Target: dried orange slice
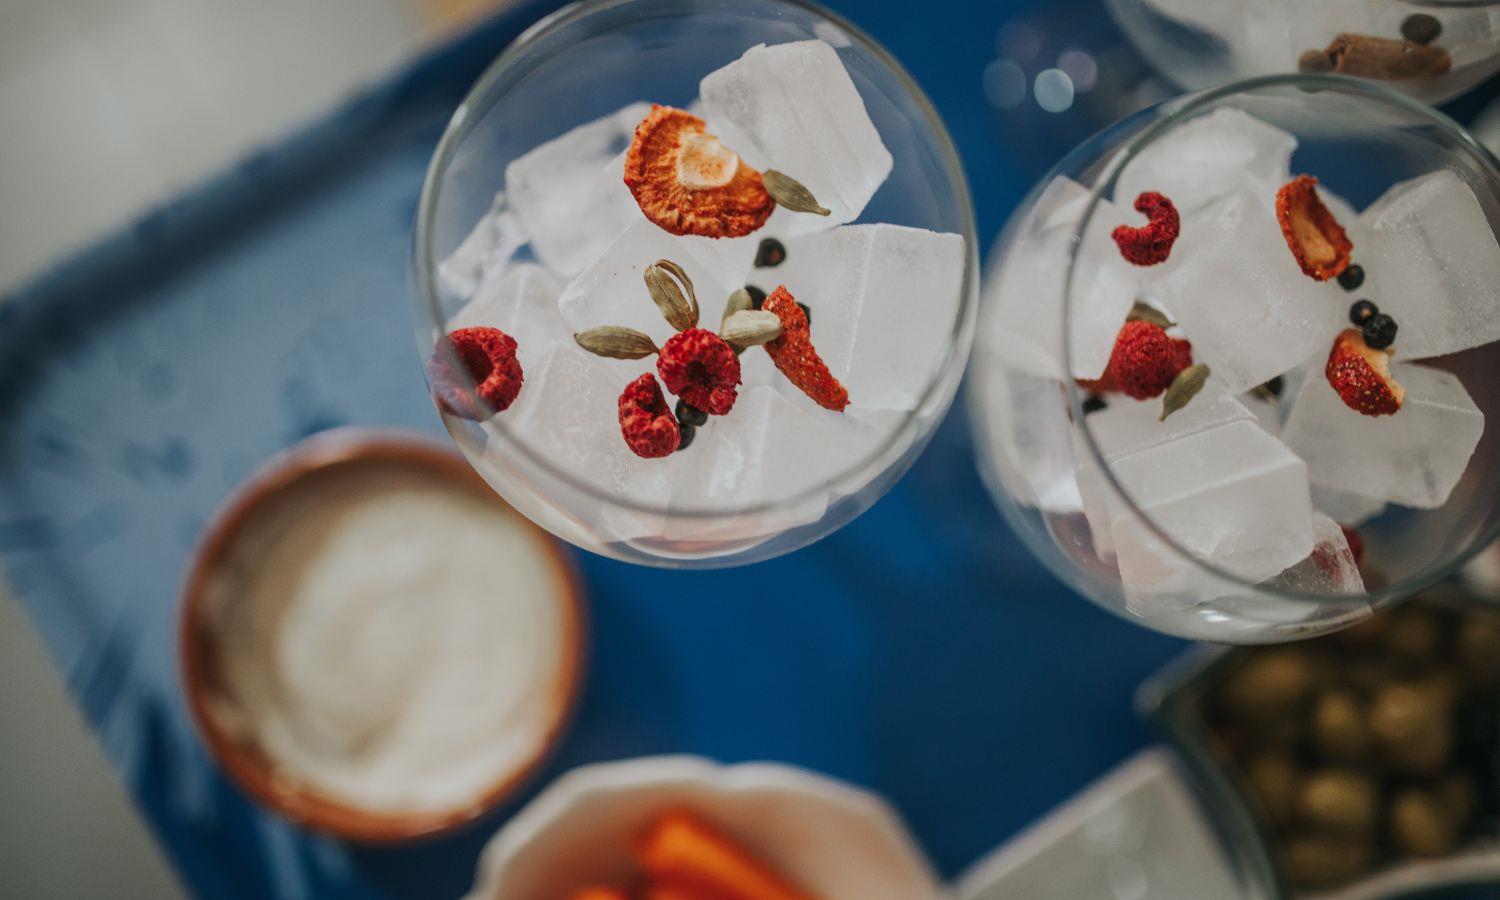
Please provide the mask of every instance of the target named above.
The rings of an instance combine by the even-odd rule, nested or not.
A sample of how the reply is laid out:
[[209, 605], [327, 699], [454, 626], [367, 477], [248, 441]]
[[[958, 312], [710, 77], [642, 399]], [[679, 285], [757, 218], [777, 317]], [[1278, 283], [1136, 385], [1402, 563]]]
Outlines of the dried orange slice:
[[706, 131], [705, 121], [681, 109], [656, 105], [638, 127], [625, 159], [624, 181], [648, 219], [671, 234], [719, 238], [746, 236], [763, 226], [777, 205], [766, 189], [760, 172], [744, 163], [739, 156]]
[[1316, 188], [1317, 178], [1306, 175], [1300, 175], [1280, 188], [1277, 195], [1276, 214], [1286, 241], [1303, 272], [1316, 280], [1324, 281], [1337, 276], [1349, 265], [1353, 246], [1344, 229], [1322, 202]]

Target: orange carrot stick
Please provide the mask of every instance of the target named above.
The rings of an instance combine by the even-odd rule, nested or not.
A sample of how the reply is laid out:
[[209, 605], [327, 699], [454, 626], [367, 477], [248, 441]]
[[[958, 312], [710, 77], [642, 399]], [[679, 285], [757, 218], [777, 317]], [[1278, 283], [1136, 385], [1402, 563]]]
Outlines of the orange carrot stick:
[[637, 848], [637, 862], [655, 883], [669, 885], [683, 896], [680, 900], [816, 900], [813, 896], [789, 885], [785, 879], [730, 840], [690, 813], [675, 811], [664, 814], [644, 835]]
[[630, 900], [629, 892], [621, 888], [606, 886], [591, 886], [576, 891], [571, 894], [568, 900]]

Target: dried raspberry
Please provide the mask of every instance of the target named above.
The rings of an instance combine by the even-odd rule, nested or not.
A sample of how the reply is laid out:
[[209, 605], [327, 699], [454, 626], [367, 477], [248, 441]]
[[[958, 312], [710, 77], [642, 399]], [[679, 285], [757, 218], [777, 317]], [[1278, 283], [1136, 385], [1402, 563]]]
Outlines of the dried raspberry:
[[670, 411], [660, 386], [650, 372], [643, 374], [624, 389], [618, 400], [618, 415], [622, 434], [631, 451], [642, 458], [658, 458], [667, 456], [676, 451], [681, 440], [679, 424]]
[[1099, 379], [1075, 379], [1075, 384], [1082, 390], [1099, 394], [1115, 392], [1119, 390], [1111, 372], [1107, 368]]
[[1325, 281], [1342, 273], [1350, 263], [1353, 245], [1343, 228], [1323, 204], [1316, 189], [1317, 179], [1307, 175], [1300, 175], [1280, 188], [1277, 194], [1276, 213], [1283, 235], [1299, 266], [1305, 274], [1319, 281]]
[[1173, 340], [1159, 325], [1141, 320], [1127, 322], [1118, 334], [1110, 359], [1108, 371], [1121, 391], [1135, 399], [1142, 400], [1159, 396], [1171, 385], [1177, 374], [1192, 364], [1191, 347], [1186, 341]]
[[737, 387], [741, 381], [740, 361], [732, 348], [720, 337], [707, 329], [695, 328], [674, 335], [660, 349], [657, 368], [667, 389], [693, 407], [713, 415], [723, 415], [729, 413], [737, 398]]
[[522, 369], [516, 354], [517, 342], [499, 329], [488, 327], [470, 327], [453, 331], [441, 339], [428, 365], [428, 372], [435, 398], [445, 412], [471, 420], [481, 421], [509, 407], [517, 397], [523, 385]]
[[1347, 526], [1340, 526], [1356, 565], [1361, 565], [1363, 561], [1365, 548], [1362, 537], [1357, 530]]
[[1148, 217], [1148, 224], [1140, 227], [1121, 225], [1113, 229], [1112, 236], [1125, 260], [1139, 266], [1151, 266], [1166, 261], [1180, 232], [1180, 217], [1171, 200], [1158, 192], [1143, 192], [1135, 199], [1134, 208]]
[[764, 345], [777, 368], [796, 386], [822, 407], [841, 412], [848, 404], [848, 391], [832, 375], [811, 344], [809, 323], [805, 312], [783, 285], [778, 287], [765, 300], [762, 308], [777, 315], [782, 325], [782, 335]]
[[1346, 329], [1336, 338], [1324, 370], [1327, 380], [1347, 406], [1365, 415], [1374, 416], [1393, 414], [1400, 410], [1404, 397], [1404, 388], [1389, 375], [1389, 352], [1370, 348], [1365, 342], [1359, 329]]
[[697, 235], [716, 238], [746, 236], [765, 224], [776, 204], [766, 189], [761, 175], [707, 132], [704, 120], [682, 110], [657, 104], [637, 128], [625, 161], [624, 180], [648, 220], [674, 235]]

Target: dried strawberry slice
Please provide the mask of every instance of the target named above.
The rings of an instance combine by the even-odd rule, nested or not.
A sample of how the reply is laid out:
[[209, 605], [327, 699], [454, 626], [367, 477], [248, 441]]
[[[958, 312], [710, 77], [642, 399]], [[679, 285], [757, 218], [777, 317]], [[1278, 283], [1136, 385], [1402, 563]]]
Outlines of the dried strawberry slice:
[[517, 342], [499, 329], [489, 327], [470, 327], [456, 330], [441, 338], [427, 368], [435, 399], [445, 412], [471, 420], [482, 421], [497, 412], [506, 410], [515, 400], [523, 386], [523, 372], [516, 354]]
[[719, 238], [746, 236], [763, 226], [777, 205], [764, 186], [762, 175], [707, 132], [705, 121], [681, 109], [657, 105], [638, 127], [625, 159], [624, 181], [648, 219], [671, 234]]
[[1336, 338], [1325, 368], [1326, 378], [1345, 404], [1356, 411], [1369, 416], [1391, 415], [1399, 411], [1404, 400], [1404, 388], [1391, 377], [1388, 351], [1372, 349], [1367, 345], [1359, 329], [1350, 328], [1345, 330]]
[[661, 388], [653, 374], [647, 372], [626, 386], [618, 400], [618, 417], [623, 437], [632, 452], [643, 458], [659, 458], [668, 456], [676, 451], [681, 441], [680, 426], [667, 404]]
[[822, 407], [836, 411], [843, 411], [849, 402], [847, 389], [832, 374], [813, 347], [810, 338], [810, 327], [806, 314], [784, 286], [779, 286], [765, 300], [761, 308], [777, 315], [782, 325], [782, 335], [764, 345], [777, 368], [796, 386]]
[[1276, 213], [1281, 229], [1289, 247], [1303, 272], [1316, 280], [1325, 281], [1338, 275], [1346, 269], [1350, 263], [1353, 246], [1344, 229], [1322, 202], [1316, 188], [1318, 180], [1310, 175], [1300, 175], [1280, 188], [1277, 194]]

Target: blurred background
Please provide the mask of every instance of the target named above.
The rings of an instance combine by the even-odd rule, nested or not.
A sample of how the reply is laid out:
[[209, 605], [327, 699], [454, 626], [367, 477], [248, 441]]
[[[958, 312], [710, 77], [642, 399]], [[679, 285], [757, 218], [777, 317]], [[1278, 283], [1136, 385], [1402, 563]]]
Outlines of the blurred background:
[[[471, 19], [505, 5], [505, 0], [270, 0], [253, 3], [213, 0], [2, 0], [0, 9], [0, 210], [0, 294], [5, 294], [53, 262], [231, 163], [255, 147], [322, 113], [355, 89]], [[0, 797], [0, 896], [166, 898], [182, 893], [26, 620], [9, 596], [0, 607]]]

